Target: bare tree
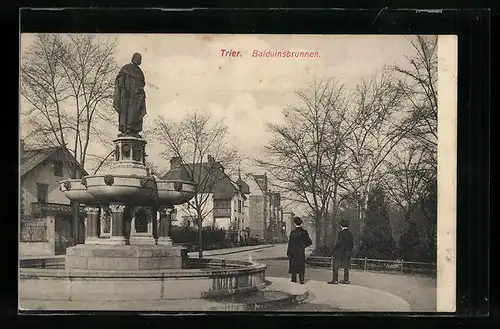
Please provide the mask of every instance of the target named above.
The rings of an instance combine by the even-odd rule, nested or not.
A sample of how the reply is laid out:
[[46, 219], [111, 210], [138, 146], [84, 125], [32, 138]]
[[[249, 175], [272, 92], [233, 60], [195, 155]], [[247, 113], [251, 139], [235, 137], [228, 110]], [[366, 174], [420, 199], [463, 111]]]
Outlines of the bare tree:
[[[20, 112], [24, 120], [23, 127], [31, 130], [26, 139], [37, 146], [60, 146], [64, 155], [71, 154], [81, 166], [68, 166], [70, 177], [75, 178], [82, 176], [86, 163], [90, 142], [95, 139], [106, 145], [107, 141], [102, 140], [103, 130], [99, 129], [99, 124], [109, 122], [112, 111], [111, 105], [114, 76], [117, 71], [117, 66], [114, 59], [115, 43], [103, 37], [87, 34], [72, 35], [46, 34], [37, 34], [35, 41], [21, 56], [20, 83], [21, 96], [28, 106]], [[78, 236], [78, 204], [73, 204], [75, 242]]]
[[[405, 97], [405, 103], [410, 112], [405, 123], [413, 128], [407, 136], [405, 143], [418, 150], [421, 170], [420, 191], [420, 199], [413, 202], [420, 204], [422, 212], [426, 219], [424, 230], [435, 227], [437, 212], [436, 206], [437, 174], [437, 150], [438, 134], [437, 130], [438, 120], [438, 92], [437, 88], [438, 74], [438, 37], [417, 35], [407, 38], [413, 49], [413, 54], [406, 56], [408, 67], [395, 66], [391, 67], [399, 79], [398, 86]], [[421, 241], [423, 245], [427, 244]]]
[[321, 238], [322, 220], [326, 218], [332, 196], [336, 196], [339, 181], [344, 177], [345, 167], [342, 144], [345, 140], [350, 128], [344, 119], [347, 107], [343, 86], [331, 79], [320, 81], [314, 81], [306, 89], [295, 91], [301, 105], [284, 108], [285, 123], [281, 125], [275, 124], [268, 124], [269, 131], [273, 134], [273, 138], [264, 148], [267, 159], [256, 159], [257, 164], [267, 169], [273, 178], [274, 186], [286, 195], [285, 198], [307, 204], [313, 215], [316, 231], [316, 244], [320, 244]]
[[162, 155], [166, 158], [174, 156], [178, 158], [188, 178], [196, 183], [196, 195], [188, 203], [188, 214], [196, 219], [199, 232], [199, 257], [202, 258], [202, 247], [201, 234], [204, 220], [213, 212], [213, 205], [209, 202], [220, 182], [235, 173], [240, 160], [237, 150], [228, 143], [228, 127], [223, 120], [212, 122], [210, 116], [201, 114], [197, 110], [189, 113], [179, 122], [166, 121], [163, 117], [156, 118], [154, 128], [150, 131], [155, 135], [155, 139], [164, 146], [165, 151]]
[[[384, 182], [385, 190], [390, 198], [400, 209], [404, 216], [405, 228], [411, 221], [411, 216], [417, 206], [418, 207], [427, 193], [429, 182], [433, 180], [434, 173], [432, 167], [428, 166], [425, 158], [426, 156], [425, 150], [415, 145], [410, 144], [401, 151], [393, 155], [394, 160], [388, 164], [388, 174]], [[404, 255], [403, 244], [401, 240], [400, 248], [402, 258]], [[398, 232], [402, 240], [402, 232]]]
[[398, 74], [399, 79], [398, 86], [404, 95], [407, 106], [410, 110], [410, 114], [407, 119], [407, 125], [414, 127], [407, 137], [420, 146], [425, 153], [426, 161], [437, 173], [437, 144], [438, 138], [437, 131], [438, 109], [438, 92], [437, 88], [438, 74], [438, 56], [437, 52], [438, 42], [438, 36], [425, 36], [417, 35], [408, 39], [411, 44], [414, 51], [413, 55], [406, 57], [410, 68], [405, 68], [398, 66], [392, 67], [392, 70]]
[[[21, 113], [31, 131], [26, 138], [34, 145], [47, 146], [60, 146], [77, 160], [83, 169], [85, 167], [90, 143], [94, 139], [102, 143], [110, 143], [103, 138], [104, 130], [98, 128], [101, 123], [109, 123], [113, 112], [110, 102], [112, 98], [114, 76], [118, 70], [114, 59], [115, 43], [99, 36], [87, 34], [74, 35], [46, 34], [38, 34], [34, 43], [21, 57], [21, 95], [28, 105]], [[73, 179], [79, 176], [78, 167], [74, 167], [70, 175]]]
[[146, 167], [148, 168], [149, 172], [149, 174], [154, 176], [161, 177], [164, 175], [164, 172], [159, 166], [152, 162], [148, 160], [146, 162]]
[[385, 164], [386, 160], [400, 142], [412, 130], [412, 126], [406, 123], [404, 119], [405, 115], [402, 107], [403, 103], [403, 93], [394, 83], [394, 78], [386, 70], [381, 74], [375, 75], [368, 79], [364, 79], [355, 89], [353, 110], [351, 118], [355, 123], [346, 146], [350, 151], [351, 157], [350, 170], [348, 170], [348, 182], [344, 187], [349, 193], [351, 198], [358, 200], [359, 219], [362, 232], [367, 207], [368, 197], [371, 188], [383, 180], [386, 172]]
[[395, 153], [393, 156], [394, 159], [392, 163], [387, 163], [388, 169], [388, 174], [385, 180], [385, 189], [394, 203], [400, 207], [405, 214], [405, 219], [409, 220], [412, 209], [417, 203], [425, 195], [428, 182], [433, 177], [432, 168], [428, 168], [425, 158], [425, 152], [416, 145], [409, 145], [399, 152]]

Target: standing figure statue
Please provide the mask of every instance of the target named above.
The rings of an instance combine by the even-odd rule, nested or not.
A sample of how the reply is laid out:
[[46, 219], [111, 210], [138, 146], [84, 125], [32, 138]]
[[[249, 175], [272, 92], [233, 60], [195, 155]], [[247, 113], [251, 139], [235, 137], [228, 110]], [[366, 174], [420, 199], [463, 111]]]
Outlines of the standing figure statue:
[[119, 115], [119, 130], [122, 134], [127, 135], [139, 136], [139, 134], [142, 130], [143, 118], [146, 114], [146, 97], [144, 89], [145, 83], [145, 77], [139, 66], [142, 58], [139, 53], [135, 53], [132, 58], [132, 62], [123, 66], [115, 79], [115, 85], [113, 106]]

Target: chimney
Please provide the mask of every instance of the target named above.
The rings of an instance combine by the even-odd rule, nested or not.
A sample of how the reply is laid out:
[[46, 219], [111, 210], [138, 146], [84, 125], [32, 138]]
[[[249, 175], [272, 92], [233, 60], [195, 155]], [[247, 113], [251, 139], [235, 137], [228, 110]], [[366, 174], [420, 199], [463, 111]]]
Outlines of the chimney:
[[176, 156], [174, 157], [172, 157], [170, 161], [170, 168], [171, 170], [182, 167], [181, 166], [181, 161], [180, 157]]

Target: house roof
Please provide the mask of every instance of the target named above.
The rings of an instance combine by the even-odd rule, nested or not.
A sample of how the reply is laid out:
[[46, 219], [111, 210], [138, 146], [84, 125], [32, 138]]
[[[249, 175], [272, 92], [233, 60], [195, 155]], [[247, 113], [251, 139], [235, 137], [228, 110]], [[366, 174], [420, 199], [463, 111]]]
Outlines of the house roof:
[[[45, 160], [56, 154], [58, 152], [64, 152], [63, 148], [59, 146], [42, 148], [22, 150], [20, 158], [20, 173], [21, 177], [25, 175], [42, 163]], [[66, 151], [66, 153], [69, 157], [70, 161], [76, 163], [80, 168], [80, 164], [76, 160], [70, 153]], [[84, 175], [88, 175], [88, 174], [83, 168]]]
[[[199, 193], [213, 193], [213, 198], [232, 198], [236, 192], [238, 194], [241, 190], [240, 184], [231, 180], [231, 178], [223, 171], [218, 163], [213, 161], [193, 164], [185, 164], [183, 173], [188, 176], [190, 181], [191, 180], [197, 184]], [[176, 173], [179, 170], [171, 170], [161, 179], [175, 179]]]

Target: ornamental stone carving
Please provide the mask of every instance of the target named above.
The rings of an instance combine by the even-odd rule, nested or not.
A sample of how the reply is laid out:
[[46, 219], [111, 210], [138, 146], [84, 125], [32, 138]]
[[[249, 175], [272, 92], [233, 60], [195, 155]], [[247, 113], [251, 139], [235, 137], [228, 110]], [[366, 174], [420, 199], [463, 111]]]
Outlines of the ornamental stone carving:
[[88, 206], [84, 208], [86, 209], [84, 210], [88, 213], [86, 214], [95, 215], [99, 214], [100, 209], [98, 207]]
[[178, 192], [180, 192], [181, 191], [183, 186], [182, 182], [175, 182], [174, 185], [174, 190]]
[[141, 180], [140, 185], [141, 183], [141, 187], [146, 187], [154, 189], [155, 187], [155, 180], [151, 177], [143, 177]]
[[109, 186], [113, 185], [114, 183], [114, 177], [111, 175], [108, 174], [104, 176], [104, 183]]
[[111, 233], [111, 210], [106, 206], [102, 206], [100, 216], [100, 220], [101, 234], [102, 234], [106, 235]]
[[110, 204], [109, 207], [113, 213], [123, 213], [125, 209], [126, 205], [120, 204]]
[[67, 191], [71, 190], [71, 183], [69, 181], [65, 181], [63, 184], [66, 190], [69, 190]]
[[132, 157], [134, 161], [141, 161], [142, 155], [142, 148], [139, 146], [135, 146], [133, 149]]
[[128, 144], [124, 144], [122, 147], [122, 151], [123, 159], [127, 159], [130, 158], [130, 154], [131, 150], [130, 146]]
[[141, 177], [140, 185], [141, 183], [141, 187], [145, 187], [147, 186], [149, 182], [149, 178], [145, 177], [143, 177], [142, 179]]

